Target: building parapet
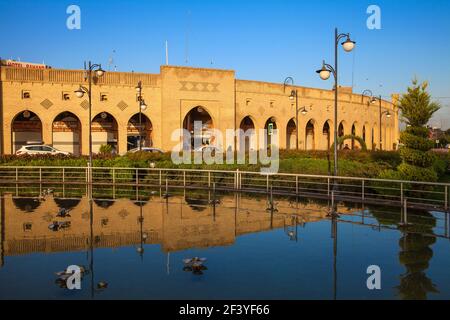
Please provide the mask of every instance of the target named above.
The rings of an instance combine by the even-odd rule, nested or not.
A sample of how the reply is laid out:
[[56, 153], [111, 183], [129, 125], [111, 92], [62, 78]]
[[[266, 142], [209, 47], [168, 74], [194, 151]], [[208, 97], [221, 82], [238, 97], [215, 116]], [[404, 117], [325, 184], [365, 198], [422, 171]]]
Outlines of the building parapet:
[[[9, 67], [0, 67], [0, 81], [37, 82], [56, 83], [79, 84], [84, 83], [84, 70], [48, 69], [32, 69]], [[142, 86], [159, 87], [160, 74], [152, 74], [128, 72], [106, 72], [104, 76], [96, 80], [98, 85], [113, 85], [136, 86], [138, 81], [142, 81]]]
[[[297, 89], [300, 97], [325, 100], [334, 100], [334, 90], [323, 89], [292, 85], [286, 85], [286, 92], [284, 92], [285, 85], [281, 83], [266, 82], [251, 80], [244, 80], [236, 79], [236, 93], [243, 93], [268, 94], [287, 96], [286, 95], [290, 93], [287, 91], [293, 88]], [[363, 102], [363, 98], [362, 94], [353, 93], [349, 87], [339, 87], [339, 101], [344, 102], [361, 104]], [[392, 106], [392, 102], [382, 99], [384, 107]]]

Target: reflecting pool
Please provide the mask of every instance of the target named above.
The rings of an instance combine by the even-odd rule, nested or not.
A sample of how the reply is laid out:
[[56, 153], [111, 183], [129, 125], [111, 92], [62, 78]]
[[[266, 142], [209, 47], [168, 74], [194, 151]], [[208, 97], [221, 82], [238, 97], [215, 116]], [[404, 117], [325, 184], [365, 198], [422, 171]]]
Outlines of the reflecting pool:
[[[400, 212], [398, 208], [364, 207], [360, 204], [338, 203], [337, 208], [340, 217], [330, 218], [330, 203], [288, 198], [275, 198], [272, 202], [264, 196], [232, 194], [212, 195], [206, 191], [185, 191], [167, 198], [156, 193], [144, 201], [100, 199], [91, 202], [86, 197], [65, 199], [50, 195], [40, 199], [15, 197], [6, 193], [1, 199], [1, 236], [0, 299], [229, 299], [450, 299], [450, 242], [448, 238], [448, 215], [440, 212], [411, 212], [409, 219], [412, 225], [400, 227]], [[69, 290], [58, 274], [71, 265], [82, 266], [81, 290]], [[380, 266], [381, 273], [381, 290], [367, 289], [367, 268], [372, 265]], [[195, 257], [203, 258], [196, 267], [186, 262]]]

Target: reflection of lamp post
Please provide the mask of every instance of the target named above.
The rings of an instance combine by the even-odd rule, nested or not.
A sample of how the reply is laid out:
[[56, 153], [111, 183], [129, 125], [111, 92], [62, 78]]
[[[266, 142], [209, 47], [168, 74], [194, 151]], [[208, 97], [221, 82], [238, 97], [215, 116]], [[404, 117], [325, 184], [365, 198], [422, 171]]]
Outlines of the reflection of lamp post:
[[144, 250], [143, 246], [148, 236], [147, 234], [143, 232], [143, 224], [144, 220], [143, 213], [143, 207], [142, 209], [143, 203], [141, 203], [139, 204], [140, 208], [140, 216], [138, 220], [138, 221], [140, 225], [140, 245], [137, 249], [137, 251], [139, 254], [142, 261], [143, 257]]
[[337, 146], [338, 134], [337, 130], [338, 124], [338, 49], [339, 43], [341, 39], [346, 38], [346, 40], [342, 44], [344, 51], [348, 52], [352, 51], [355, 45], [354, 41], [350, 40], [350, 34], [338, 34], [338, 31], [336, 27], [335, 32], [335, 41], [334, 45], [335, 49], [335, 64], [334, 68], [330, 65], [325, 63], [325, 60], [323, 63], [322, 69], [316, 71], [319, 75], [322, 80], [328, 80], [332, 72], [335, 80], [335, 84], [334, 88], [335, 92], [335, 97], [334, 132], [334, 175], [337, 176], [338, 174], [338, 150]]
[[138, 99], [139, 105], [139, 151], [143, 150], [142, 149], [142, 112], [146, 110], [147, 109], [147, 105], [146, 105], [144, 100], [142, 97], [142, 83], [143, 82], [139, 81], [137, 87], [136, 85], [136, 90], [138, 94], [137, 101]]
[[292, 227], [293, 226], [289, 225], [285, 228], [285, 231], [291, 241], [298, 241], [298, 225], [297, 216], [292, 216], [290, 221], [294, 223], [294, 228], [292, 231]]

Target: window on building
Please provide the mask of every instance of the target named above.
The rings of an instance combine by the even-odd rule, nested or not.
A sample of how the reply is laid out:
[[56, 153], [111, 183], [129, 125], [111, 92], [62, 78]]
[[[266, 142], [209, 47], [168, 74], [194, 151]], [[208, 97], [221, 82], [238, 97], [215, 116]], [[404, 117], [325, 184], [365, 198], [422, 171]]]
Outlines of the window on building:
[[25, 99], [30, 99], [31, 97], [31, 92], [27, 90], [23, 90], [25, 91], [22, 91], [22, 98]]
[[246, 106], [250, 106], [251, 102], [251, 99], [246, 99]]
[[105, 93], [101, 93], [100, 96], [100, 101], [108, 101], [108, 95]]
[[63, 100], [66, 101], [70, 100], [70, 94], [67, 92], [63, 92], [62, 97]]
[[270, 101], [270, 107], [273, 108], [274, 106], [274, 101]]
[[26, 223], [24, 223], [23, 226], [23, 230], [26, 231], [32, 231], [32, 223], [28, 222]]

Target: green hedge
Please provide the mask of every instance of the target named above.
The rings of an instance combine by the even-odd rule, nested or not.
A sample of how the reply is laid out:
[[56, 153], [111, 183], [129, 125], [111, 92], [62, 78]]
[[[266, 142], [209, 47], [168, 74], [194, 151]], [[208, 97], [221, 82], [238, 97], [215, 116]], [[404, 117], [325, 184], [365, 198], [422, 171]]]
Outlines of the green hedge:
[[433, 141], [432, 141], [427, 138], [422, 137], [420, 136], [416, 136], [408, 132], [402, 132], [400, 136], [400, 142], [404, 144], [407, 148], [420, 150], [423, 151], [427, 151], [433, 148], [434, 144]]
[[432, 166], [436, 158], [434, 154], [430, 151], [426, 152], [405, 147], [400, 148], [400, 154], [403, 159], [405, 162], [416, 166], [423, 167], [428, 167]]

